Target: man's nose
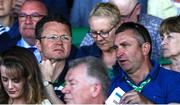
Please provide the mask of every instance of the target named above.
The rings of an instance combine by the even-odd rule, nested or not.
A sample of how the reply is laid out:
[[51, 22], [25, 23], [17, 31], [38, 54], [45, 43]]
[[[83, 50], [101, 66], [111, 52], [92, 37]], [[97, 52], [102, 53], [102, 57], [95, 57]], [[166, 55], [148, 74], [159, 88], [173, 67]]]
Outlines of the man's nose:
[[63, 93], [65, 94], [70, 93], [70, 87], [67, 85], [66, 84], [62, 90], [62, 94]]
[[124, 53], [124, 50], [121, 48], [119, 48], [116, 52], [117, 57], [121, 57]]
[[31, 15], [27, 15], [25, 19], [25, 23], [27, 24], [32, 23], [32, 19]]

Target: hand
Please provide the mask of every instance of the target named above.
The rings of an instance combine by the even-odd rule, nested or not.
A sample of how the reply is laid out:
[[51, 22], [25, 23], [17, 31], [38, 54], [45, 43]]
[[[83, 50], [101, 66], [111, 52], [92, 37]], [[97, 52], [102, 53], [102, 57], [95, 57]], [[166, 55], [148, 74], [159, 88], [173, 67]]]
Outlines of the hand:
[[43, 80], [52, 81], [53, 71], [54, 73], [56, 63], [53, 63], [49, 60], [43, 60], [39, 65], [40, 69], [42, 74]]
[[26, 0], [16, 0], [13, 2], [13, 6], [12, 9], [13, 15], [18, 15], [20, 11], [21, 6], [22, 6], [25, 1]]
[[121, 104], [154, 104], [138, 92], [134, 90], [132, 90], [128, 92], [123, 95], [121, 100], [120, 103]]

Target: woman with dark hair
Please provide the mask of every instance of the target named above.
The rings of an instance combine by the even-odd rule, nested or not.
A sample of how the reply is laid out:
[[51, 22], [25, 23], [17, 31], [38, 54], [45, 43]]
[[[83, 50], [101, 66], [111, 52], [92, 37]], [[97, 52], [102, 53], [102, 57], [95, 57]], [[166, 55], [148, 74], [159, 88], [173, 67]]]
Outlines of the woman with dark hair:
[[44, 90], [41, 78], [41, 73], [39, 68], [38, 63], [34, 55], [27, 49], [20, 47], [13, 47], [2, 54], [0, 62], [0, 78], [1, 76], [0, 85], [0, 104], [41, 104], [44, 100], [45, 99]]

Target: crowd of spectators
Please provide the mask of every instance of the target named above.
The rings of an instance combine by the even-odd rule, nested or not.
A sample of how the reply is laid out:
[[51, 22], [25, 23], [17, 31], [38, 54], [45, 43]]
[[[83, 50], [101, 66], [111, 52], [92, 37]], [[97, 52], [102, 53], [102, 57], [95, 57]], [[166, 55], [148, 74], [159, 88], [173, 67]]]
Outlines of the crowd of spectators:
[[[0, 94], [0, 104], [41, 104], [45, 105], [58, 104], [144, 104], [171, 104], [180, 103], [180, 49], [178, 46], [180, 39], [180, 0], [0, 0]], [[73, 43], [74, 38], [78, 39], [79, 35], [74, 35], [72, 30], [76, 28], [86, 28], [88, 31], [83, 35], [84, 39], [78, 41], [82, 44], [78, 46]], [[121, 91], [117, 91], [120, 87]], [[161, 61], [168, 61], [163, 63]]]

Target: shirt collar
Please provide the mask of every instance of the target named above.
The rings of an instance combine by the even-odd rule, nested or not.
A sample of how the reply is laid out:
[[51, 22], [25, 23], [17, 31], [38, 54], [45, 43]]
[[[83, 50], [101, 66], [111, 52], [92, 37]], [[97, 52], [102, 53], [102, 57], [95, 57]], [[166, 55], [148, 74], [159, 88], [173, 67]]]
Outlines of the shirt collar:
[[36, 46], [31, 46], [22, 38], [17, 42], [17, 46], [22, 46], [20, 47], [28, 48], [32, 47], [36, 48]]

